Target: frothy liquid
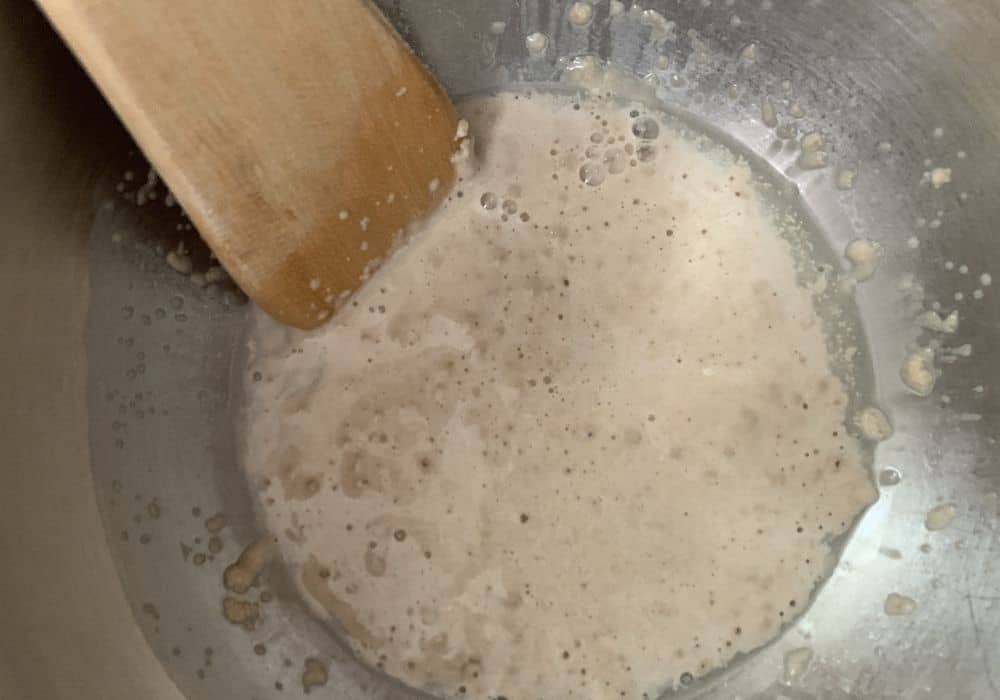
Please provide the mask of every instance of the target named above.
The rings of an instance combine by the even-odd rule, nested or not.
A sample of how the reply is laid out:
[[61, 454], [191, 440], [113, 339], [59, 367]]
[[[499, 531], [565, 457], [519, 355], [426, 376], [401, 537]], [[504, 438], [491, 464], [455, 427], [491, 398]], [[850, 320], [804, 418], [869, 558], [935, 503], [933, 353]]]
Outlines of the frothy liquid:
[[445, 204], [326, 327], [307, 334], [280, 327], [258, 312], [252, 331], [243, 421], [244, 461], [268, 523], [306, 599], [318, 614], [340, 625], [360, 656], [407, 683], [450, 696], [532, 698], [637, 698], [698, 677], [763, 644], [800, 611], [833, 564], [832, 540], [876, 497], [859, 445], [845, 430], [847, 391], [830, 367], [826, 340], [810, 294], [797, 283], [793, 255], [758, 193], [749, 166], [721, 147], [690, 139], [640, 108], [536, 93], [477, 99], [462, 106], [477, 142], [478, 170], [459, 183]]

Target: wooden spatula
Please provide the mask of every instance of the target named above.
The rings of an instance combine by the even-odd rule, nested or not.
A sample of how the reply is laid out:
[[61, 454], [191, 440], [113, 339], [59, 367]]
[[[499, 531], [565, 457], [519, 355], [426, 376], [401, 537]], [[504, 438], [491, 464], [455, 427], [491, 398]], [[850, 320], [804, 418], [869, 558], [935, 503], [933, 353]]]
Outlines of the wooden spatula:
[[105, 95], [219, 259], [244, 291], [273, 317], [297, 327], [312, 328], [328, 317], [342, 296], [358, 287], [370, 262], [382, 258], [408, 223], [429, 211], [452, 185], [457, 113], [440, 87], [369, 0], [39, 0], [41, 6]]

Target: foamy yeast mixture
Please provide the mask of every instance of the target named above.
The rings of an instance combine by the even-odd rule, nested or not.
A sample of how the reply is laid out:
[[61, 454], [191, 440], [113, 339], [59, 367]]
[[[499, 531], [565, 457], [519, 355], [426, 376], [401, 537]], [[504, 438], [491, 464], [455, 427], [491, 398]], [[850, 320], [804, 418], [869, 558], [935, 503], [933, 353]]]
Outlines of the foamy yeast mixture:
[[244, 416], [245, 462], [269, 523], [305, 597], [318, 614], [340, 624], [360, 656], [406, 682], [450, 696], [528, 698], [635, 698], [704, 674], [771, 639], [804, 605], [833, 562], [831, 543], [875, 497], [858, 442], [845, 432], [846, 388], [830, 371], [827, 344], [809, 293], [797, 284], [792, 251], [765, 209], [747, 165], [719, 146], [701, 145], [639, 108], [539, 94], [507, 95], [470, 101], [462, 107], [477, 141], [478, 171], [465, 176], [442, 207], [327, 326], [309, 334], [282, 328], [258, 312], [251, 335]]

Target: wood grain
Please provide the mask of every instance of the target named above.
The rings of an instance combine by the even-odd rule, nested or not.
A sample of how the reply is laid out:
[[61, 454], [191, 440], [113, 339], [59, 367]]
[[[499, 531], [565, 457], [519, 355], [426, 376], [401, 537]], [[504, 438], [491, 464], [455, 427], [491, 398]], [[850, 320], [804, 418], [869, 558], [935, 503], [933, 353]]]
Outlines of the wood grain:
[[245, 292], [273, 317], [300, 328], [313, 328], [329, 316], [340, 297], [358, 286], [368, 263], [387, 254], [400, 231], [435, 205], [452, 183], [457, 113], [438, 84], [368, 0], [40, 0], [41, 6], [112, 105], [224, 266]]

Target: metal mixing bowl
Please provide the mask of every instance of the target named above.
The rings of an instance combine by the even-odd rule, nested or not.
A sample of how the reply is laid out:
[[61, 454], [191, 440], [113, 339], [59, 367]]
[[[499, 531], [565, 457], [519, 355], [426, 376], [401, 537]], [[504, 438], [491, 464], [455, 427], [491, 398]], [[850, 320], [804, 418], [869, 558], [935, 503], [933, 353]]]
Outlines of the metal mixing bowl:
[[[383, 9], [454, 96], [557, 77], [571, 56], [610, 58], [647, 82], [668, 108], [719, 129], [785, 174], [835, 250], [860, 235], [880, 240], [886, 255], [879, 273], [857, 291], [881, 403], [895, 425], [895, 435], [877, 448], [876, 473], [886, 471], [879, 500], [856, 529], [838, 567], [813, 604], [774, 644], [682, 693], [705, 699], [1000, 698], [1000, 576], [991, 569], [1000, 549], [998, 486], [1000, 289], [982, 285], [980, 274], [993, 272], [1000, 286], [1000, 248], [991, 229], [1000, 216], [1000, 73], [995, 67], [1000, 5], [991, 0], [649, 0], [642, 5], [677, 23], [670, 36], [660, 36], [654, 16], [627, 12], [612, 21], [610, 0], [594, 0], [594, 22], [580, 29], [567, 22], [565, 3], [530, 0], [384, 0]], [[7, 93], [0, 107], [0, 210], [6, 248], [0, 268], [0, 315], [9, 334], [0, 351], [4, 469], [0, 479], [0, 695], [11, 700], [260, 699], [300, 695], [303, 660], [314, 657], [330, 668], [330, 680], [312, 696], [361, 699], [417, 696], [357, 664], [299, 605], [277, 566], [267, 573], [266, 587], [276, 594], [254, 632], [227, 623], [220, 614], [221, 570], [257, 532], [245, 485], [234, 464], [229, 376], [247, 309], [232, 288], [180, 275], [164, 263], [164, 253], [185, 239], [201, 272], [210, 261], [177, 208], [164, 205], [165, 190], [147, 185], [147, 165], [35, 8], [24, 0], [1, 0], [0, 5], [0, 81]], [[904, 388], [898, 373], [907, 352], [932, 336], [914, 325], [910, 276], [923, 287], [925, 302], [961, 312], [959, 333], [943, 338], [944, 349], [970, 344], [971, 355], [941, 351], [942, 373], [932, 397], [918, 398]], [[762, 121], [761, 102], [769, 94], [782, 122], [823, 134], [831, 164], [809, 171], [796, 166], [797, 140], [780, 138]], [[956, 520], [941, 532], [924, 529], [925, 512], [943, 502], [956, 504]], [[890, 591], [913, 597], [918, 608], [908, 616], [887, 616], [882, 604]], [[211, 551], [204, 520], [218, 511], [228, 515], [219, 551]], [[931, 167], [951, 167], [953, 182], [937, 190], [921, 178]], [[530, 55], [524, 38], [535, 31], [549, 38], [544, 53]]]

